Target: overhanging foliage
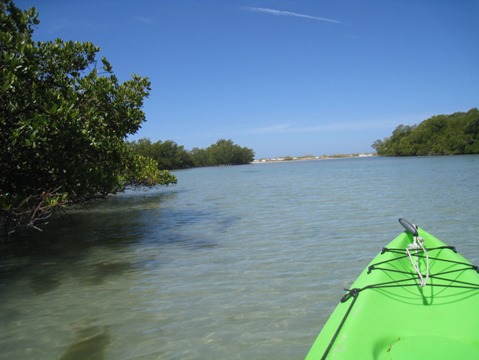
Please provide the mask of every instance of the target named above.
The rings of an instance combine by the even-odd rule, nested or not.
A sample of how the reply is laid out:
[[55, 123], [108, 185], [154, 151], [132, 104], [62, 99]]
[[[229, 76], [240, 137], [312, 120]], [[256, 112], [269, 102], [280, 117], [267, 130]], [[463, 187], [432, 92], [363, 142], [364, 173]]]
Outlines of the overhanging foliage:
[[22, 224], [32, 226], [50, 215], [53, 209], [66, 205], [113, 193], [130, 185], [141, 186], [165, 185], [177, 181], [171, 174], [158, 171], [155, 161], [134, 155], [124, 141], [127, 136], [136, 132], [145, 118], [142, 108], [144, 99], [149, 95], [150, 83], [148, 79], [134, 74], [130, 80], [121, 83], [113, 73], [111, 64], [103, 57], [99, 66], [95, 58], [100, 49], [88, 42], [61, 41], [35, 42], [32, 38], [35, 26], [39, 24], [38, 14], [34, 8], [22, 11], [11, 0], [0, 0], [0, 167], [2, 171], [0, 178], [0, 214], [11, 230]]

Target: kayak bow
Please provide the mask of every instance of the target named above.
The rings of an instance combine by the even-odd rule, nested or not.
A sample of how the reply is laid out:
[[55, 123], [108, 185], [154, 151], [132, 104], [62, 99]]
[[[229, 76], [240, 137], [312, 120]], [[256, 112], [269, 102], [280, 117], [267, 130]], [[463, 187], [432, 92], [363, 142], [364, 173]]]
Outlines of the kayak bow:
[[478, 268], [458, 253], [455, 248], [444, 243], [431, 234], [403, 219], [398, 219], [406, 230], [389, 243], [367, 266], [343, 297], [324, 326], [305, 359], [452, 359], [479, 359], [479, 279]]

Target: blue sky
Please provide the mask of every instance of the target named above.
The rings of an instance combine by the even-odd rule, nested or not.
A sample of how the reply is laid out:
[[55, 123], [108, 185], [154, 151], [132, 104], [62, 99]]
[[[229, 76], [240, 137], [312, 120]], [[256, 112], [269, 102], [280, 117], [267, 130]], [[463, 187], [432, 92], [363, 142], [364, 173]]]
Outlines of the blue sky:
[[130, 139], [173, 140], [187, 149], [207, 147], [222, 137], [253, 149], [258, 157], [293, 156], [369, 152], [373, 141], [390, 135], [398, 124], [417, 124], [432, 115], [466, 111], [479, 105], [479, 0], [329, 0], [325, 1], [285, 0], [195, 0], [77, 0], [22, 0], [15, 3], [23, 9], [34, 5], [40, 13], [40, 24], [34, 35], [37, 40], [67, 40], [90, 41], [102, 49], [100, 55], [107, 57], [119, 79], [127, 80], [132, 73], [148, 77], [152, 83], [152, 91], [144, 106], [148, 122]]

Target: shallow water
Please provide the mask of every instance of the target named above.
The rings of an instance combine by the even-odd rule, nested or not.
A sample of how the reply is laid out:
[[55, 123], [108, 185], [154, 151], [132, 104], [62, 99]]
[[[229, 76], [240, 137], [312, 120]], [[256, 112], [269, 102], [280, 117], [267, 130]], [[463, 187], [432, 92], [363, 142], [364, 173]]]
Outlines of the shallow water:
[[3, 255], [0, 266], [0, 359], [300, 359], [304, 357], [320, 329], [342, 294], [372, 257], [402, 229], [396, 219], [403, 216], [453, 245], [473, 262], [479, 263], [479, 206], [479, 156], [453, 157], [340, 159], [195, 169], [176, 172], [178, 186], [144, 192], [128, 192], [73, 212], [33, 239], [40, 245], [35, 251]]

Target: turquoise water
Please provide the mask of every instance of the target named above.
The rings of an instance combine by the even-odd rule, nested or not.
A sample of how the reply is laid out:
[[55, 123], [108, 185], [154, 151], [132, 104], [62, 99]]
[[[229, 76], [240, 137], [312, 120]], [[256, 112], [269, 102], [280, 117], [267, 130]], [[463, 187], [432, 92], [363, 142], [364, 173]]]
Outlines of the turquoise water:
[[0, 264], [0, 359], [121, 359], [302, 359], [344, 291], [374, 255], [402, 229], [396, 220], [403, 216], [451, 244], [472, 261], [479, 264], [479, 156], [456, 157], [390, 158], [369, 158], [260, 164], [232, 167], [194, 169], [176, 172], [178, 186], [150, 191], [128, 192], [74, 212], [34, 238], [41, 246], [36, 250], [4, 254]]

